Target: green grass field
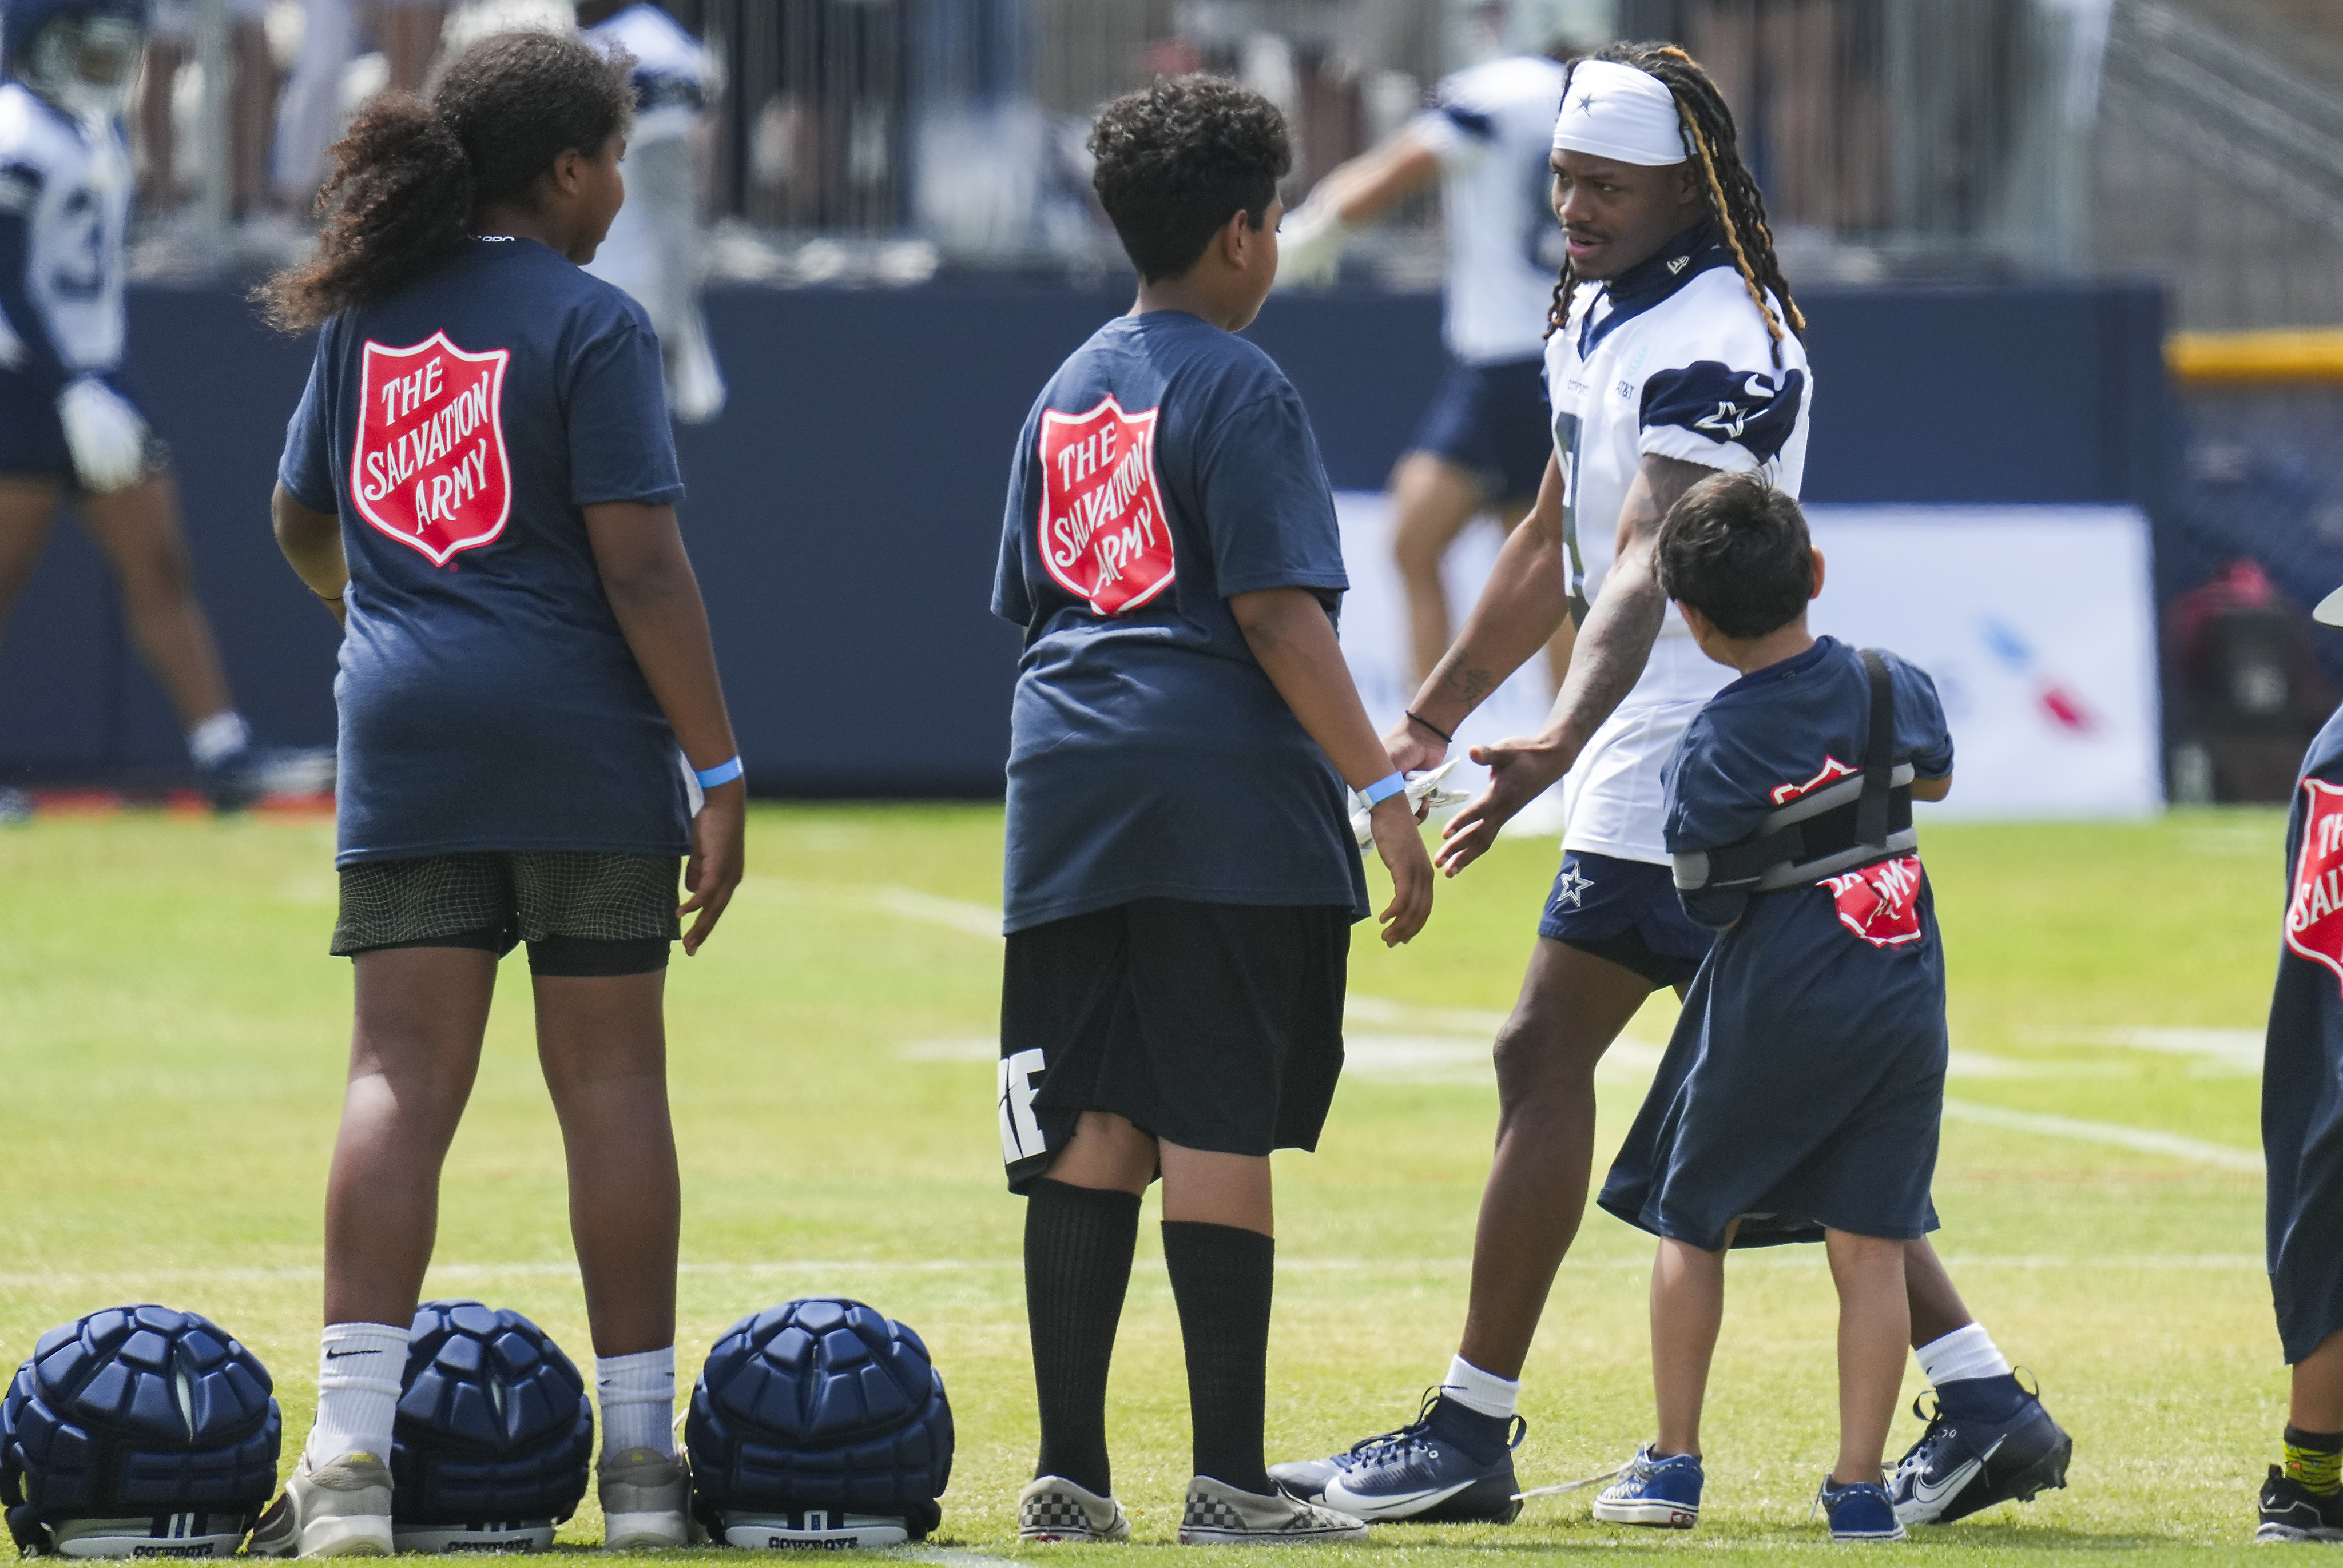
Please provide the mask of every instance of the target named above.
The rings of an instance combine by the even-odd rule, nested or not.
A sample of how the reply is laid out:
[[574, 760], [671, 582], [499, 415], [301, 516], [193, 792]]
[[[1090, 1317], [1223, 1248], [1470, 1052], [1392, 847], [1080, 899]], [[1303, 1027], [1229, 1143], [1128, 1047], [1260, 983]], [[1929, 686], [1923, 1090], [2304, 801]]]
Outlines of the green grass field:
[[[2257, 1038], [2275, 955], [2283, 821], [2275, 812], [2204, 812], [2127, 826], [1929, 826], [1923, 830], [1949, 952], [1955, 1055], [1937, 1191], [1943, 1251], [1975, 1309], [2078, 1441], [2070, 1490], [1930, 1533], [1909, 1549], [2016, 1561], [2243, 1549], [2283, 1413], [2283, 1378], [2262, 1271]], [[686, 1191], [680, 1373], [741, 1313], [799, 1293], [847, 1292], [916, 1325], [938, 1356], [960, 1426], [943, 1532], [926, 1554], [1047, 1555], [1015, 1544], [1012, 1508], [1035, 1449], [1019, 1262], [1022, 1207], [1001, 1189], [993, 1102], [1000, 811], [978, 808], [786, 808], [755, 813], [749, 881], [709, 949], [671, 972], [669, 1020]], [[292, 1460], [313, 1404], [321, 1201], [348, 1028], [348, 965], [324, 955], [335, 900], [328, 827], [314, 822], [135, 817], [45, 819], [0, 835], [0, 1372], [51, 1325], [106, 1305], [149, 1299], [204, 1312], [236, 1332], [276, 1372]], [[1323, 1452], [1407, 1420], [1453, 1349], [1494, 1108], [1485, 1049], [1514, 989], [1554, 856], [1549, 844], [1510, 841], [1442, 895], [1427, 934], [1395, 954], [1361, 934], [1352, 963], [1351, 1065], [1319, 1153], [1279, 1158], [1281, 1272], [1272, 1356], [1271, 1457]], [[1387, 1526], [1347, 1556], [1451, 1565], [1498, 1553], [1765, 1554], [1825, 1550], [1807, 1503], [1835, 1450], [1834, 1301], [1817, 1248], [1736, 1258], [1705, 1429], [1710, 1484], [1701, 1529], [1685, 1536], [1594, 1525], [1582, 1496], [1539, 1502], [1506, 1529]], [[580, 1357], [589, 1346], [567, 1241], [559, 1144], [529, 1047], [526, 975], [516, 954], [468, 1121], [448, 1163], [433, 1294], [478, 1296], [529, 1313]], [[1524, 1485], [1583, 1474], [1622, 1459], [1649, 1431], [1645, 1237], [1594, 1212], [1560, 1280], [1525, 1378]], [[1148, 1224], [1113, 1377], [1117, 1486], [1146, 1544], [1172, 1539], [1189, 1458], [1176, 1321]], [[1673, 1008], [1654, 1003], [1603, 1070], [1604, 1150], [1625, 1130]], [[599, 1542], [590, 1498], [564, 1542]]]

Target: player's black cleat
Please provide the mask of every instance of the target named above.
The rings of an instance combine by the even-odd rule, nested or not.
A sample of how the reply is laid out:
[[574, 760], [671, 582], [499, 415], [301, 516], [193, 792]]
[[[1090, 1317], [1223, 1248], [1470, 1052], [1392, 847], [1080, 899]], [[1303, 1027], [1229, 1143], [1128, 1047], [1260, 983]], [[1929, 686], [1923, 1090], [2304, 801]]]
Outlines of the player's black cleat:
[[214, 810], [226, 814], [248, 809], [272, 795], [323, 795], [333, 790], [336, 780], [336, 752], [333, 747], [297, 748], [255, 744], [243, 747], [200, 770], [202, 790]]
[[2272, 1465], [2259, 1496], [2258, 1521], [2255, 1539], [2258, 1543], [2343, 1543], [2343, 1493], [2317, 1494], [2286, 1475], [2280, 1467]]
[[[2029, 1501], [2044, 1489], [2064, 1488], [2073, 1441], [2050, 1417], [2037, 1397], [2010, 1379], [1998, 1410], [1990, 1395], [1974, 1403], [1966, 1398], [1948, 1403], [1942, 1390], [1925, 1432], [1896, 1465], [1890, 1485], [1896, 1518], [1904, 1525], [1949, 1523], [2006, 1501]], [[1922, 1415], [1921, 1400], [1915, 1399], [1914, 1415]], [[1973, 1382], [1999, 1383], [2000, 1378]]]
[[1414, 1423], [1361, 1442], [1342, 1455], [1271, 1466], [1270, 1474], [1284, 1493], [1371, 1522], [1509, 1523], [1521, 1512], [1511, 1454], [1527, 1429], [1519, 1417], [1502, 1419], [1479, 1415], [1433, 1392]]

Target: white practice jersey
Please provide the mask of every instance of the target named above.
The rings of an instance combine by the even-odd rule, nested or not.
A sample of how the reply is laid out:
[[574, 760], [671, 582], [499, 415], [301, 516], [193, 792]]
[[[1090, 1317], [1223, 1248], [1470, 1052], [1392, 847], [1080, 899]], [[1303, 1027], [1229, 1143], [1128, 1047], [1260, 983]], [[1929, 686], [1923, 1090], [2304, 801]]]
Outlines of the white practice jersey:
[[[1705, 225], [1604, 287], [1580, 286], [1568, 324], [1546, 342], [1546, 367], [1557, 452], [1564, 476], [1564, 555], [1574, 604], [1583, 608], [1598, 598], [1615, 555], [1619, 514], [1645, 455], [1657, 455], [1727, 471], [1752, 471], [1795, 498], [1800, 489], [1808, 437], [1812, 381], [1802, 344], [1785, 330], [1779, 365], [1763, 319], [1728, 254]], [[1600, 727], [1565, 779], [1565, 848], [1652, 863], [1669, 863], [1663, 835], [1663, 768], [1693, 716], [1734, 674], [1703, 655], [1678, 614], [1669, 608], [1643, 674], [1612, 717]]]
[[699, 223], [689, 137], [708, 102], [711, 61], [704, 46], [659, 6], [644, 3], [628, 6], [584, 34], [588, 40], [611, 54], [621, 47], [635, 59], [636, 118], [627, 156], [628, 197], [588, 271], [624, 289], [645, 307], [663, 341], [672, 338], [697, 289]]
[[1413, 122], [1413, 134], [1442, 163], [1448, 247], [1444, 334], [1450, 352], [1464, 363], [1483, 364], [1537, 357], [1561, 256], [1561, 233], [1550, 202], [1550, 146], [1566, 75], [1564, 66], [1541, 55], [1497, 59], [1454, 74], [1439, 84], [1433, 106]]
[[0, 276], [0, 368], [69, 376], [117, 368], [125, 348], [124, 244], [133, 184], [128, 153], [118, 127], [86, 126], [68, 117], [19, 82], [0, 83], [0, 226], [6, 276]]

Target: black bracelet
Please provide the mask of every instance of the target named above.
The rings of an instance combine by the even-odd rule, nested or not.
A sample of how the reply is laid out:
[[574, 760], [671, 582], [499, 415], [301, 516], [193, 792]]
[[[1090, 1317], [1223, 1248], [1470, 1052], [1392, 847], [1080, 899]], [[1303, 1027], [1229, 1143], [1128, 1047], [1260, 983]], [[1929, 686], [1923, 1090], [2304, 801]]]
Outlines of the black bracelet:
[[1453, 744], [1453, 736], [1433, 725], [1411, 709], [1406, 709], [1405, 714], [1406, 719], [1430, 731], [1443, 740], [1443, 744]]

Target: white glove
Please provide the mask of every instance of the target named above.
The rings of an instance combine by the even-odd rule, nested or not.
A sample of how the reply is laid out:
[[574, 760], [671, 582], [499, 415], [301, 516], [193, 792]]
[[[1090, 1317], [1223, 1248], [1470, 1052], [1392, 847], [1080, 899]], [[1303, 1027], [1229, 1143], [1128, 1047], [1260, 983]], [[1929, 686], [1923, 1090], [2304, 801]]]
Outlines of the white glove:
[[56, 399], [56, 407], [72, 461], [82, 487], [94, 494], [120, 490], [138, 482], [146, 474], [147, 424], [129, 403], [95, 376], [82, 376], [70, 382]]
[[[1411, 811], [1423, 808], [1437, 809], [1463, 803], [1470, 797], [1466, 791], [1443, 788], [1443, 782], [1462, 758], [1452, 758], [1436, 769], [1417, 776], [1406, 782], [1405, 794]], [[1353, 790], [1350, 819], [1357, 843], [1363, 849], [1370, 844], [1373, 836], [1371, 822], [1372, 809], [1363, 796]]]
[[1279, 229], [1279, 271], [1272, 286], [1279, 290], [1300, 286], [1322, 287], [1335, 282], [1342, 251], [1352, 231], [1331, 204], [1313, 201], [1285, 216]]
[[727, 387], [707, 336], [704, 319], [696, 307], [685, 312], [667, 355], [668, 389], [671, 414], [678, 422], [694, 425], [710, 422], [721, 414], [727, 403]]

